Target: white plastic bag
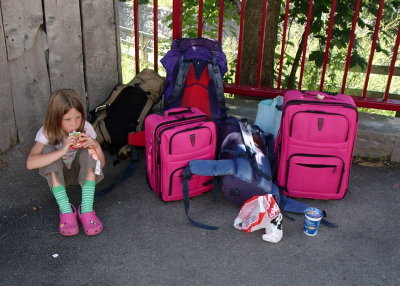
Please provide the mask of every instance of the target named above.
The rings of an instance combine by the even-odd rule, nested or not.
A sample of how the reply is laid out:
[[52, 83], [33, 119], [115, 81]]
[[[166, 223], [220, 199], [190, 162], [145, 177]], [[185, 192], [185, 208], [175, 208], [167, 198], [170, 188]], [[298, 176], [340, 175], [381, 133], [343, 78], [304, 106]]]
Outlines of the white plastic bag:
[[254, 196], [244, 203], [237, 217], [234, 222], [234, 227], [246, 232], [252, 232], [264, 228], [266, 233], [262, 236], [263, 240], [276, 243], [280, 241], [283, 235], [282, 226], [282, 214], [273, 196], [269, 194], [261, 196]]
[[265, 133], [269, 133], [273, 134], [276, 139], [278, 131], [280, 127], [282, 112], [281, 108], [283, 104], [283, 96], [278, 96], [272, 99], [263, 100], [259, 102], [255, 122], [255, 124], [259, 126]]

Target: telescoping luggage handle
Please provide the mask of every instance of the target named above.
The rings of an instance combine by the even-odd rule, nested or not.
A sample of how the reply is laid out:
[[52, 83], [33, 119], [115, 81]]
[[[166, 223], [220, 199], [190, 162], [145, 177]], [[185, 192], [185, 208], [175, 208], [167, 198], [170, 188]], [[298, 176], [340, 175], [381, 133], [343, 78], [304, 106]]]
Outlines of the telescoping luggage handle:
[[181, 108], [177, 107], [179, 108], [174, 108], [164, 111], [164, 115], [165, 117], [174, 115], [178, 115], [188, 113], [193, 113], [192, 109], [189, 107], [183, 107]]
[[303, 96], [308, 97], [314, 97], [319, 100], [329, 99], [330, 100], [336, 100], [339, 98], [336, 95], [324, 93], [323, 92], [311, 91], [307, 91], [303, 93]]

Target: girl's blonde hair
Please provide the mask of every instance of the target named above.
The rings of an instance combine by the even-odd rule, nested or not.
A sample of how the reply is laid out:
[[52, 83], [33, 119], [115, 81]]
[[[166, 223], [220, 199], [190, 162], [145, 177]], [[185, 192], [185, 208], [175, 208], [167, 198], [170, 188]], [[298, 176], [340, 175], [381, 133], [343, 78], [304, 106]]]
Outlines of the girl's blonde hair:
[[64, 137], [66, 136], [65, 131], [61, 128], [62, 120], [63, 116], [73, 108], [74, 108], [81, 113], [82, 117], [81, 125], [79, 127], [76, 131], [83, 132], [84, 126], [86, 120], [85, 115], [83, 104], [80, 97], [77, 92], [71, 89], [61, 89], [54, 92], [51, 96], [49, 100], [47, 112], [45, 119], [44, 126], [44, 131], [50, 144], [55, 145], [63, 141]]

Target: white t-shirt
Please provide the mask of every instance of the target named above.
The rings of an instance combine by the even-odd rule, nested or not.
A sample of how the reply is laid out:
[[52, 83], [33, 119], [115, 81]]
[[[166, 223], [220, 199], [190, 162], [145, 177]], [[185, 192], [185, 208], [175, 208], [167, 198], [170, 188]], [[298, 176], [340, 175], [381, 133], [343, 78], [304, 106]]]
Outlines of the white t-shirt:
[[[76, 156], [76, 154], [78, 150], [70, 148], [66, 154], [62, 157], [62, 159], [67, 168], [70, 169], [73, 162]], [[39, 130], [36, 135], [35, 141], [36, 141], [45, 145], [48, 145], [49, 143], [48, 139], [46, 135], [43, 130], [43, 125]], [[97, 135], [93, 127], [90, 123], [86, 121], [84, 127], [84, 133], [85, 133], [89, 136], [95, 139]], [[63, 142], [58, 143], [60, 144], [55, 145], [55, 148], [59, 150], [63, 146]]]

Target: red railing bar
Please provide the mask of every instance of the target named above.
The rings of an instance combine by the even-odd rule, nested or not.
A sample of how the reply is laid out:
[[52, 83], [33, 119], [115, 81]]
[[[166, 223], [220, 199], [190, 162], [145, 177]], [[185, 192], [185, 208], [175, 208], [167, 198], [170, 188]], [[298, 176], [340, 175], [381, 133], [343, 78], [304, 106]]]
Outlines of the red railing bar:
[[139, 48], [139, 27], [138, 22], [139, 18], [138, 13], [138, 0], [134, 0], [133, 7], [133, 12], [134, 20], [133, 18], [134, 29], [134, 33], [135, 53], [135, 67], [136, 73], [139, 73], [140, 71], [140, 67]]
[[239, 33], [238, 53], [236, 66], [236, 70], [235, 83], [236, 85], [240, 85], [241, 61], [242, 59], [243, 39], [244, 31], [244, 22], [245, 10], [246, 0], [242, 0], [241, 4], [240, 19]]
[[309, 0], [309, 5], [308, 10], [307, 21], [305, 30], [304, 35], [303, 50], [302, 57], [300, 74], [298, 86], [298, 89], [301, 90], [303, 77], [305, 65], [306, 54], [308, 39], [311, 24], [313, 5], [313, 0]]
[[154, 59], [154, 69], [157, 73], [158, 71], [158, 0], [153, 0], [153, 21], [154, 37], [153, 35], [154, 47], [153, 53]]
[[[273, 98], [279, 95], [284, 95], [287, 90], [285, 89], [279, 89], [266, 87], [258, 88], [249, 85], [237, 86], [233, 84], [224, 84], [224, 92], [226, 93], [243, 95], [244, 96], [250, 96], [258, 98]], [[388, 99], [386, 102], [381, 99], [373, 98], [363, 98], [359, 96], [352, 96], [355, 102], [357, 107], [374, 108], [384, 109], [387, 110], [400, 111], [400, 101], [398, 100]]]
[[364, 87], [363, 91], [362, 96], [364, 99], [366, 97], [369, 79], [370, 74], [372, 69], [372, 65], [374, 54], [376, 48], [379, 30], [380, 26], [380, 22], [382, 17], [382, 13], [384, 4], [384, 0], [381, 0], [379, 5], [377, 18], [376, 20], [372, 43], [369, 60], [365, 79]]
[[203, 18], [203, 0], [199, 0], [199, 4], [198, 21], [198, 28], [197, 35], [198, 37], [202, 37]]
[[351, 59], [351, 54], [353, 47], [355, 36], [355, 31], [359, 14], [360, 8], [360, 4], [361, 0], [356, 0], [355, 3], [355, 11], [353, 17], [352, 26], [350, 34], [350, 37], [348, 49], [347, 53], [345, 66], [344, 73], [341, 90], [341, 93], [344, 93], [346, 85], [347, 77]]
[[173, 15], [172, 19], [173, 33], [172, 38], [173, 36], [173, 40], [177, 39], [182, 37], [182, 0], [173, 0]]
[[334, 20], [334, 16], [336, 9], [336, 0], [332, 0], [332, 2], [330, 16], [327, 36], [325, 50], [323, 61], [322, 72], [321, 77], [319, 91], [323, 91], [326, 69], [329, 57], [329, 52], [332, 35]]
[[250, 96], [266, 98], [273, 98], [279, 95], [284, 95], [285, 91], [287, 90], [281, 89], [277, 89], [268, 87], [256, 88], [253, 86], [247, 85], [243, 85], [239, 86], [232, 84], [225, 84], [224, 87], [224, 92], [227, 93], [243, 95]]
[[396, 41], [394, 46], [392, 58], [390, 67], [389, 72], [386, 88], [383, 101], [387, 101], [389, 93], [392, 77], [394, 72], [395, 64], [397, 59], [398, 51], [400, 43], [400, 26], [399, 24]]
[[218, 42], [222, 44], [222, 35], [223, 29], [224, 11], [224, 1], [220, 0], [222, 1], [219, 1], [219, 16], [218, 33]]
[[287, 33], [287, 26], [288, 22], [289, 10], [290, 0], [286, 0], [285, 13], [283, 27], [283, 33], [281, 45], [281, 51], [279, 63], [279, 68], [277, 84], [277, 86], [278, 90], [281, 86], [281, 82], [283, 65], [283, 60], [284, 56], [286, 39]]
[[263, 58], [264, 46], [265, 38], [265, 34], [266, 18], [267, 14], [268, 0], [263, 0], [262, 13], [260, 37], [259, 45], [258, 58], [258, 62], [256, 80], [256, 87], [260, 87], [261, 83], [262, 64]]
[[357, 107], [372, 108], [379, 109], [396, 111], [400, 111], [400, 105], [399, 100], [393, 100], [389, 99], [386, 101], [381, 100], [383, 99], [371, 98], [364, 98], [357, 96], [352, 96]]

